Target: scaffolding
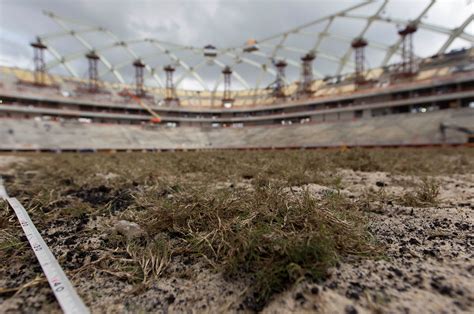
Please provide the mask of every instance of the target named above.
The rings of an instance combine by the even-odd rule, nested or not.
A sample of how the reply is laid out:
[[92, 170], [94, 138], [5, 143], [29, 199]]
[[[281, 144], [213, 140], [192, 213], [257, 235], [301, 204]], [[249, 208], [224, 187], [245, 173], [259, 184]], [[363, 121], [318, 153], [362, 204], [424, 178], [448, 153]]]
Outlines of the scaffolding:
[[232, 70], [229, 66], [225, 66], [225, 67], [222, 72], [224, 76], [224, 90], [222, 102], [222, 105], [227, 108], [232, 107], [233, 103], [233, 101], [231, 93], [231, 82]]
[[46, 66], [45, 63], [44, 56], [44, 52], [47, 48], [47, 46], [46, 45], [42, 43], [41, 38], [37, 37], [36, 41], [29, 44], [33, 47], [34, 53], [34, 72], [35, 84], [41, 86], [45, 85]]
[[85, 55], [88, 60], [88, 70], [89, 78], [88, 87], [90, 92], [94, 92], [98, 91], [98, 84], [99, 80], [98, 75], [98, 62], [100, 58], [96, 53], [95, 51], [91, 51]]
[[417, 27], [415, 23], [410, 23], [404, 28], [398, 31], [398, 33], [401, 37], [402, 63], [401, 61], [400, 72], [401, 74], [409, 76], [415, 74], [417, 71], [417, 66], [415, 63], [415, 59], [413, 41], [413, 34], [417, 31]]
[[135, 76], [136, 90], [136, 94], [139, 98], [145, 95], [145, 92], [143, 87], [144, 85], [144, 72], [145, 64], [139, 59], [138, 59], [134, 61], [133, 65], [135, 68]]
[[273, 96], [279, 98], [283, 98], [286, 96], [283, 89], [285, 85], [285, 69], [287, 65], [287, 62], [283, 60], [280, 60], [274, 63], [274, 64], [277, 70], [277, 74], [273, 90]]
[[352, 47], [355, 51], [355, 80], [356, 84], [361, 84], [365, 82], [364, 72], [365, 70], [365, 48], [368, 44], [368, 43], [364, 38], [360, 37], [354, 39], [351, 44]]
[[167, 105], [179, 104], [179, 100], [176, 94], [176, 92], [173, 79], [173, 75], [175, 71], [175, 67], [171, 65], [168, 65], [163, 68], [165, 72], [166, 76], [165, 92], [165, 96], [164, 100]]
[[313, 81], [313, 70], [312, 65], [314, 58], [315, 60], [315, 55], [312, 51], [301, 57], [302, 65], [302, 69], [301, 73], [302, 77], [300, 87], [300, 94], [304, 94], [309, 95], [313, 94], [314, 90], [313, 92], [311, 88]]

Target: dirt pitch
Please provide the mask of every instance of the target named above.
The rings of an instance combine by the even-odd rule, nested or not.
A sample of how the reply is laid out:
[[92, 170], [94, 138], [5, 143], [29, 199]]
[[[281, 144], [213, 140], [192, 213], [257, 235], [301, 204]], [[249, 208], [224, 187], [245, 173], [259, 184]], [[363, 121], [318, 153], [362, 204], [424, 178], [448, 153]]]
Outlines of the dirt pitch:
[[[239, 152], [205, 152], [94, 154], [27, 154], [23, 156], [0, 156], [0, 171], [9, 194], [20, 200], [83, 299], [94, 313], [139, 312], [256, 312], [276, 313], [297, 312], [341, 313], [474, 313], [473, 213], [474, 205], [474, 150], [467, 148], [441, 149], [399, 149]], [[11, 209], [3, 202], [0, 207], [0, 313], [53, 313], [61, 311]]]

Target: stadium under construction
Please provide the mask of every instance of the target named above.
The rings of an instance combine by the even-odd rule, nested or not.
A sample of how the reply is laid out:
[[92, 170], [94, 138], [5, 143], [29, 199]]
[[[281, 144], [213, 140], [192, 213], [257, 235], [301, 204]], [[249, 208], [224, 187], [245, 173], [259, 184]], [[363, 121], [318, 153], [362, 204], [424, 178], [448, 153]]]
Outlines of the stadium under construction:
[[474, 1], [470, 0], [397, 0], [279, 1], [175, 0], [171, 1], [1, 0], [0, 13], [0, 262], [0, 313], [356, 313], [474, 313], [473, 256], [474, 202]]
[[[161, 42], [152, 38], [124, 41], [102, 27], [88, 26], [45, 11], [47, 16], [60, 25], [64, 31], [39, 36], [31, 44], [34, 54], [34, 70], [1, 66], [0, 103], [0, 151], [172, 150], [177, 149], [240, 148], [300, 148], [346, 146], [382, 146], [464, 144], [473, 141], [474, 101], [474, 36], [466, 31], [473, 20], [473, 15], [450, 29], [423, 22], [422, 18], [434, 4], [432, 0], [416, 19], [404, 21], [382, 16], [386, 1], [378, 3], [376, 14], [365, 16], [352, 12], [370, 2], [361, 4], [288, 31], [262, 40], [250, 40], [240, 47], [218, 49], [212, 45], [199, 48]], [[416, 55], [416, 34], [419, 29], [446, 35], [435, 55], [421, 58]], [[331, 31], [331, 26], [337, 19], [356, 19], [365, 21], [365, 25], [355, 39]], [[397, 36], [395, 43], [388, 45], [366, 39], [363, 35], [381, 23], [388, 24]], [[82, 44], [82, 52], [60, 55], [54, 47], [54, 40], [69, 36]], [[346, 47], [340, 58], [321, 49], [323, 41], [340, 40]], [[111, 44], [94, 47], [84, 38], [90, 32], [112, 36]], [[113, 65], [106, 57], [107, 51], [121, 49], [128, 53], [128, 60]], [[217, 67], [214, 88], [210, 88], [199, 74], [199, 69]], [[322, 75], [314, 64], [319, 58], [335, 64], [334, 75]], [[312, 43], [312, 48], [307, 50], [287, 44], [292, 36], [304, 36]], [[375, 65], [366, 54], [367, 48], [383, 52], [383, 58], [378, 65], [367, 69], [367, 64]], [[177, 55], [181, 51], [187, 51], [201, 61], [193, 68]], [[155, 47], [153, 52], [139, 56], [133, 49], [136, 44], [146, 44]], [[198, 89], [180, 88], [185, 77], [191, 77], [203, 86]], [[88, 75], [82, 77], [70, 66], [71, 62], [81, 62]], [[288, 67], [296, 68], [300, 76], [292, 80], [284, 74]], [[169, 63], [150, 65], [156, 55], [166, 56]], [[126, 83], [122, 71], [128, 67], [133, 73], [133, 82]], [[52, 74], [48, 71], [61, 66], [68, 71], [68, 75]], [[451, 44], [460, 39], [467, 43], [465, 47], [449, 50]], [[243, 64], [255, 70], [241, 75], [237, 69]], [[314, 34], [307, 30], [316, 25], [323, 26], [323, 31]], [[246, 76], [260, 77], [252, 86]], [[46, 63], [47, 52], [53, 57]], [[240, 88], [232, 88], [234, 80]], [[257, 63], [252, 57], [264, 60]], [[116, 81], [104, 79], [107, 75]]]

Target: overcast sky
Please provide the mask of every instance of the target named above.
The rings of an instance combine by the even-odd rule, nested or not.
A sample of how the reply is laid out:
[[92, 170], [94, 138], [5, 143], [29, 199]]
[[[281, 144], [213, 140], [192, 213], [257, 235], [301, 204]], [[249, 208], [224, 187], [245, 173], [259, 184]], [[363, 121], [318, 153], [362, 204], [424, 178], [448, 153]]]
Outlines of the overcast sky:
[[[28, 44], [35, 36], [61, 30], [51, 19], [43, 14], [42, 10], [52, 11], [61, 16], [83, 21], [89, 24], [105, 27], [124, 40], [138, 38], [150, 37], [165, 41], [200, 47], [210, 43], [220, 48], [240, 45], [250, 38], [260, 39], [295, 27], [346, 8], [362, 1], [358, 0], [179, 0], [78, 0], [71, 1], [59, 0], [0, 0], [0, 64], [14, 66], [32, 68], [32, 51]], [[474, 10], [474, 2], [469, 0], [438, 0], [428, 15], [423, 21], [451, 28], [459, 26]], [[386, 16], [408, 19], [415, 17], [430, 0], [391, 0], [384, 13]], [[435, 52], [446, 38], [429, 32], [418, 32], [417, 55], [426, 56]], [[368, 32], [369, 40], [375, 40], [391, 45], [396, 39], [396, 29], [383, 25]], [[349, 36], [356, 35], [363, 25], [358, 20], [336, 22], [331, 30]], [[62, 53], [71, 53], [85, 50], [75, 39], [63, 39], [50, 43]], [[341, 43], [329, 40], [321, 45], [321, 49], [331, 54], [342, 56], [345, 51]], [[315, 66], [324, 75], [330, 74], [336, 65], [321, 59]], [[215, 69], [203, 67], [200, 72], [208, 84], [220, 71], [219, 66]], [[109, 39], [90, 34], [85, 36], [95, 47], [99, 47]], [[84, 59], [71, 64], [77, 69], [78, 75], [86, 77], [86, 69]], [[251, 66], [242, 64], [239, 70], [243, 76], [257, 76]], [[150, 65], [159, 69], [167, 62], [157, 57], [147, 60]], [[309, 38], [296, 38], [290, 40], [291, 46], [304, 47]], [[126, 56], [111, 52], [110, 58], [113, 63], [124, 62]], [[372, 61], [368, 61], [368, 66], [376, 66], [380, 58], [376, 51], [367, 53], [373, 55]], [[373, 12], [379, 5], [372, 5], [356, 12], [363, 14]], [[198, 87], [193, 78], [189, 77], [182, 81], [189, 87]], [[298, 69], [288, 67], [289, 76], [293, 79], [298, 76]], [[131, 67], [122, 69], [126, 79], [130, 81]], [[454, 48], [469, 45], [466, 41], [459, 41], [453, 44]], [[301, 53], [294, 56], [282, 53], [282, 57], [298, 59]], [[470, 33], [474, 33], [474, 22], [465, 30]], [[145, 48], [136, 47], [138, 54], [145, 53]], [[57, 67], [54, 71], [65, 74], [64, 69]], [[191, 66], [199, 61], [188, 60]], [[47, 61], [51, 61], [53, 56], [47, 56]], [[315, 27], [314, 32], [321, 30]], [[221, 60], [226, 63], [231, 61]]]

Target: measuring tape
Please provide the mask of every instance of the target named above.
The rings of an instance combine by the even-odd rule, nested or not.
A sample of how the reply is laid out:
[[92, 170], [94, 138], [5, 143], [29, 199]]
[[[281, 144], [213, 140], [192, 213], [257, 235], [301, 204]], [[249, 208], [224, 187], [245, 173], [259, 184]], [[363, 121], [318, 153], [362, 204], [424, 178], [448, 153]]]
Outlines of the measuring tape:
[[80, 298], [52, 253], [35, 227], [26, 211], [16, 198], [7, 198], [7, 200], [14, 210], [18, 219], [29, 242], [40, 264], [57, 299], [65, 314], [76, 314], [89, 313], [89, 311]]
[[65, 314], [86, 314], [90, 313], [88, 309], [78, 295], [54, 256], [31, 220], [25, 209], [16, 198], [9, 198], [3, 186], [0, 177], [0, 197], [7, 200], [13, 209], [28, 240], [43, 270], [56, 298]]

